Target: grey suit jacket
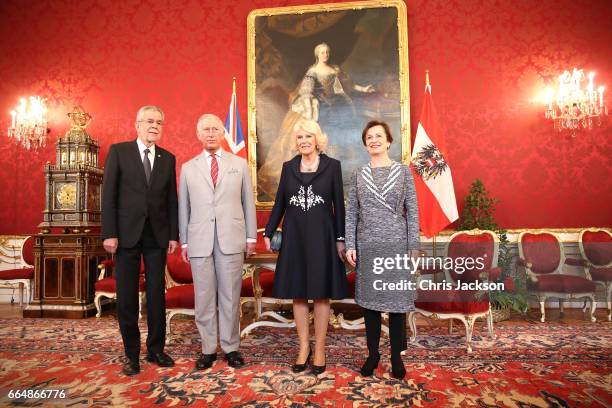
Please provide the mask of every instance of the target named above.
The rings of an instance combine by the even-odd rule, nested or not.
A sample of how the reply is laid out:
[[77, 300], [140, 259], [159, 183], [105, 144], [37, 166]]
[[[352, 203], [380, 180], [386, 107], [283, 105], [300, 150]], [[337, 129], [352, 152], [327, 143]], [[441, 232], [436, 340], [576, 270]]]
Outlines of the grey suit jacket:
[[244, 251], [247, 238], [257, 239], [256, 213], [251, 180], [246, 160], [223, 150], [219, 162], [219, 174], [216, 189], [213, 185], [207, 160], [204, 152], [182, 165], [180, 177], [179, 202], [179, 231], [181, 243], [188, 245], [188, 253], [190, 257], [206, 257], [212, 254], [214, 242], [214, 229], [216, 223], [219, 244], [222, 252], [226, 254], [236, 254]]

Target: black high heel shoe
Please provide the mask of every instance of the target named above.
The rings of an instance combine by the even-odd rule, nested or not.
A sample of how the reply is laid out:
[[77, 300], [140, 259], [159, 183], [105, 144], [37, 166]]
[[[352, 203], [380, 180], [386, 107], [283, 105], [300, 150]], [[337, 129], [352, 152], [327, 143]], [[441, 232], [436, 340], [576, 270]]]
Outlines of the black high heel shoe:
[[312, 353], [312, 349], [310, 349], [307, 357], [304, 364], [297, 364], [297, 363], [292, 366], [292, 371], [295, 373], [303, 372], [306, 368], [310, 360]]
[[318, 375], [323, 373], [326, 369], [326, 365], [318, 366], [313, 364], [311, 367], [311, 373], [315, 375]]
[[321, 366], [315, 365], [313, 360], [313, 363], [311, 367], [311, 373], [315, 375], [318, 375], [323, 373], [326, 369], [326, 364], [325, 364]]
[[406, 373], [406, 371], [405, 367], [401, 358], [401, 356], [397, 356], [399, 357], [393, 357], [391, 358], [392, 368], [392, 376], [397, 379], [401, 380], [405, 377]]
[[372, 376], [372, 375], [374, 371], [378, 366], [380, 359], [380, 353], [375, 354], [377, 355], [369, 355], [360, 370], [361, 376], [366, 377]]

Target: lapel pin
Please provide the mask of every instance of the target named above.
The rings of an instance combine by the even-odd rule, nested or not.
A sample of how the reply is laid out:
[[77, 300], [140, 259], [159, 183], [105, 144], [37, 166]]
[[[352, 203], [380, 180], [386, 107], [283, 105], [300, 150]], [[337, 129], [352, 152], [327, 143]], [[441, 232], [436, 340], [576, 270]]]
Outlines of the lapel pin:
[[159, 153], [157, 156], [158, 158], [162, 156], [160, 155]]

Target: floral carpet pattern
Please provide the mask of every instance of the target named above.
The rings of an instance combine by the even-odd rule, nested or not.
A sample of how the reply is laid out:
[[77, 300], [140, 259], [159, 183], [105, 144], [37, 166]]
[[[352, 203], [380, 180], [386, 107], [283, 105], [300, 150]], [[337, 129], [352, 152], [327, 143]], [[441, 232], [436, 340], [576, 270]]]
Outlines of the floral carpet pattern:
[[[153, 406], [168, 407], [199, 406], [224, 407], [455, 407], [612, 407], [612, 325], [607, 322], [577, 324], [533, 323], [499, 323], [495, 325], [496, 339], [486, 338], [484, 328], [478, 326], [474, 338], [474, 353], [467, 355], [461, 332], [449, 336], [446, 326], [419, 326], [416, 344], [410, 344], [404, 359], [408, 373], [403, 382], [390, 377], [389, 355], [383, 355], [380, 366], [372, 378], [361, 377], [358, 372], [366, 350], [364, 333], [333, 329], [328, 337], [327, 371], [319, 376], [292, 373], [290, 368], [297, 345], [297, 337], [292, 329], [258, 329], [243, 340], [241, 350], [248, 364], [241, 370], [230, 369], [221, 357], [210, 370], [198, 371], [193, 368], [199, 350], [199, 338], [193, 320], [175, 320], [166, 351], [177, 360], [174, 368], [161, 368], [141, 360], [141, 373], [133, 377], [121, 376], [122, 348], [116, 320], [109, 317], [100, 319], [72, 320], [48, 319], [0, 319], [0, 406], [141, 407]], [[8, 398], [9, 391], [29, 389], [65, 390], [65, 398]], [[388, 351], [388, 342], [384, 338], [380, 351]], [[141, 331], [146, 332], [146, 324], [141, 323]]]

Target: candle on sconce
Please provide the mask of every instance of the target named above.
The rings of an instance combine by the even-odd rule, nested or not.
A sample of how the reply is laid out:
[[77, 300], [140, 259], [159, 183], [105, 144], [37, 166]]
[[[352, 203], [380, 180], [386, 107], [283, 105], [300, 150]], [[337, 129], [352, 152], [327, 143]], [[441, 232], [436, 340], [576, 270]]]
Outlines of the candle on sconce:
[[588, 95], [589, 103], [592, 105], [594, 102], [594, 86], [593, 79], [595, 75], [593, 71], [588, 74], [589, 82], [587, 86], [587, 90], [586, 92]]
[[11, 128], [15, 128], [16, 124], [16, 112], [13, 110], [11, 110], [12, 121], [11, 122]]
[[603, 96], [604, 88], [605, 87], [601, 86], [598, 88], [599, 96], [599, 104], [602, 109], [604, 105], [603, 100]]
[[594, 87], [593, 79], [594, 79], [595, 74], [594, 72], [590, 72], [588, 76], [589, 78], [588, 90], [591, 91], [593, 91]]

